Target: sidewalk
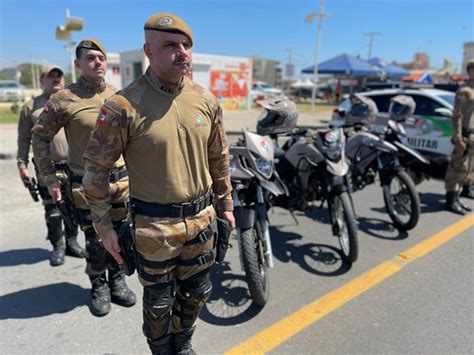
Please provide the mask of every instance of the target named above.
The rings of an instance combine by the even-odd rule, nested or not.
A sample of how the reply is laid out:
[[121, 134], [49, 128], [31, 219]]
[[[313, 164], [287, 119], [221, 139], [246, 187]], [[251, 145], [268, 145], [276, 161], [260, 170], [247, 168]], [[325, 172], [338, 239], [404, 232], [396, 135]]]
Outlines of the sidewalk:
[[[232, 135], [239, 134], [245, 130], [255, 131], [258, 119], [262, 111], [260, 110], [244, 110], [240, 111], [228, 111], [224, 112], [224, 123], [227, 134]], [[17, 143], [17, 124], [5, 124], [0, 126], [0, 159], [13, 159], [16, 157]], [[298, 126], [309, 128], [317, 129], [326, 127], [330, 119], [331, 114], [330, 110], [325, 112], [311, 113], [301, 113], [298, 118]]]

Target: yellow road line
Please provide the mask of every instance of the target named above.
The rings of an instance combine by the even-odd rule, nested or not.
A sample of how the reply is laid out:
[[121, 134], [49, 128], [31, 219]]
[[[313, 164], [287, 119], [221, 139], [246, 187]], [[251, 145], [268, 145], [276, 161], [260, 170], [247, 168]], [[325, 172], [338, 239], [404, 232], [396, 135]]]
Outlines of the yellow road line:
[[431, 236], [393, 258], [375, 267], [357, 278], [316, 300], [270, 326], [244, 342], [230, 349], [226, 354], [230, 355], [243, 354], [262, 354], [271, 350], [283, 343], [291, 337], [330, 313], [397, 272], [409, 263], [416, 259], [426, 255], [438, 247], [452, 239], [474, 225], [474, 214], [471, 214], [441, 231]]

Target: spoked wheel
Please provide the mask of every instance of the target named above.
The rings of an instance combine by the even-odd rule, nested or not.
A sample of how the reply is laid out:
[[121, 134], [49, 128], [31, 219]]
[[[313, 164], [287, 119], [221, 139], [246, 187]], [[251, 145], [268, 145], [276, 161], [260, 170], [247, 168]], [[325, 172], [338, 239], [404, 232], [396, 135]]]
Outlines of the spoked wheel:
[[335, 224], [334, 229], [338, 238], [344, 260], [351, 263], [355, 262], [358, 257], [358, 246], [357, 225], [354, 211], [348, 192], [343, 192], [334, 196], [332, 204], [333, 206], [333, 223]]
[[392, 175], [388, 183], [383, 186], [383, 192], [386, 209], [396, 228], [403, 230], [410, 230], [416, 226], [418, 222], [420, 213], [420, 201], [413, 181], [405, 171], [399, 171]]
[[260, 306], [264, 306], [268, 300], [269, 294], [269, 280], [265, 258], [265, 251], [264, 240], [260, 222], [257, 218], [253, 227], [240, 232], [242, 258], [246, 279], [251, 297], [254, 303]]

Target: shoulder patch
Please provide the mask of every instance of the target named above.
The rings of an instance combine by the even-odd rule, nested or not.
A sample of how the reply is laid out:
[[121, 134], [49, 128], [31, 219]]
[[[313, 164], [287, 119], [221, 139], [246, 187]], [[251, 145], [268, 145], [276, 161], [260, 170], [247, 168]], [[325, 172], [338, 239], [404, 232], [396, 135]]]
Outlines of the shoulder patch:
[[97, 124], [99, 125], [103, 125], [106, 120], [107, 114], [107, 108], [106, 108], [103, 106], [100, 110], [98, 115]]
[[43, 109], [42, 114], [47, 114], [50, 110], [52, 106], [52, 105], [51, 101], [48, 100]]

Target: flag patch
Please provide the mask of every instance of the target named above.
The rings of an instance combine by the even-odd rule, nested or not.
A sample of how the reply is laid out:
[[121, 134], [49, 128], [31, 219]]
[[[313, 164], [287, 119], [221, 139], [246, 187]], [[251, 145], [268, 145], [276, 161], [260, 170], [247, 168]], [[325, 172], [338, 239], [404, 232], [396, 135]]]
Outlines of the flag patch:
[[106, 119], [107, 111], [105, 108], [101, 108], [101, 109], [98, 116], [98, 121], [96, 122], [100, 125], [103, 125]]

